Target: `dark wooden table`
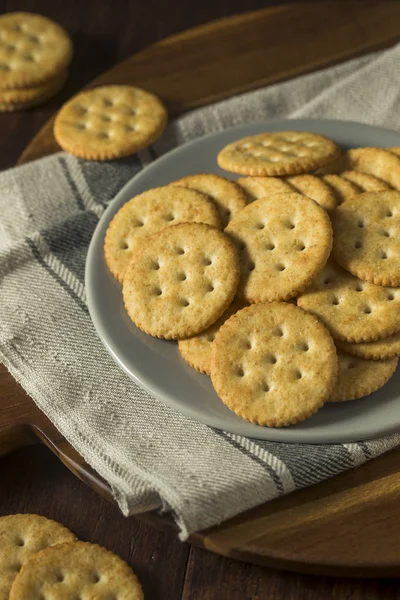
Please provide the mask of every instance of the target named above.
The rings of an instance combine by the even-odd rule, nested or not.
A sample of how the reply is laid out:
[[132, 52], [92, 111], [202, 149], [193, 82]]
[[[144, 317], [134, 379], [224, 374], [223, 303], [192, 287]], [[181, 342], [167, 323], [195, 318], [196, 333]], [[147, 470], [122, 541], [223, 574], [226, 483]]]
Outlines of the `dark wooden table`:
[[[60, 521], [70, 528], [82, 539], [102, 544], [120, 555], [131, 564], [143, 583], [146, 600], [251, 600], [299, 599], [304, 600], [351, 600], [400, 599], [400, 585], [397, 581], [333, 579], [278, 572], [229, 560], [179, 542], [169, 533], [160, 532], [133, 518], [125, 519], [117, 509], [78, 480], [45, 447], [37, 446], [17, 451], [0, 459], [0, 515], [16, 512], [35, 512]], [[265, 0], [229, 0], [204, 0], [200, 2], [149, 0], [143, 1], [107, 0], [0, 0], [0, 11], [25, 10], [43, 13], [63, 24], [73, 36], [76, 50], [75, 65], [66, 89], [53, 101], [42, 107], [20, 113], [0, 114], [0, 169], [12, 167], [29, 140], [48, 119], [57, 107], [76, 90], [115, 63], [160, 38], [204, 22], [241, 11], [261, 8], [268, 4]]]

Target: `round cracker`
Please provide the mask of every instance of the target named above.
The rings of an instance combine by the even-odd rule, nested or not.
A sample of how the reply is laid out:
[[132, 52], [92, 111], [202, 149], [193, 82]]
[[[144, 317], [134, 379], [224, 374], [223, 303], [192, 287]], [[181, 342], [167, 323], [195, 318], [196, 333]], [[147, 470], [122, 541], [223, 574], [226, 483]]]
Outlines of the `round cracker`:
[[125, 307], [132, 321], [141, 329], [153, 336], [168, 339], [186, 338], [198, 334], [217, 320], [231, 303], [236, 292], [239, 280], [239, 259], [235, 248], [228, 236], [214, 228], [200, 223], [184, 223], [169, 227], [145, 240], [126, 270], [123, 283], [123, 296]]
[[295, 193], [273, 195], [253, 202], [240, 212], [231, 222], [226, 230], [236, 245], [240, 253], [241, 277], [239, 288], [239, 295], [251, 303], [290, 299], [307, 287], [324, 266], [330, 253], [332, 244], [332, 231], [328, 215], [316, 202], [305, 196]]
[[288, 177], [286, 181], [292, 186], [294, 190], [313, 199], [315, 201], [323, 208], [328, 211], [333, 210], [338, 204], [336, 196], [332, 189], [321, 179], [311, 174], [305, 174]]
[[400, 331], [390, 336], [373, 342], [359, 343], [353, 343], [337, 342], [337, 345], [346, 352], [351, 355], [370, 360], [383, 360], [400, 356]]
[[328, 174], [322, 176], [322, 180], [331, 188], [336, 196], [338, 206], [348, 199], [354, 197], [362, 192], [361, 188], [354, 183], [345, 179], [338, 175], [334, 174]]
[[129, 262], [137, 251], [144, 239], [169, 226], [184, 222], [201, 222], [219, 228], [220, 222], [217, 209], [205, 194], [181, 187], [166, 186], [151, 189], [133, 198], [122, 206], [111, 221], [106, 232], [104, 248], [105, 256], [108, 267], [115, 277], [121, 282]]
[[369, 174], [353, 170], [341, 172], [339, 176], [356, 185], [360, 188], [361, 192], [376, 192], [388, 190], [391, 188], [386, 183], [374, 176]]
[[154, 95], [139, 88], [125, 85], [112, 85], [97, 87], [80, 93], [67, 102], [60, 110], [56, 117], [54, 124], [54, 135], [59, 145], [66, 151], [80, 158], [95, 160], [107, 160], [129, 155], [149, 145], [160, 136], [167, 122], [167, 115], [166, 110], [160, 100]]
[[363, 281], [340, 268], [333, 260], [329, 260], [322, 272], [314, 279], [310, 287], [301, 294], [296, 301], [298, 305], [316, 315], [328, 328], [335, 339], [356, 343], [374, 341], [388, 336], [400, 330], [400, 289], [382, 287]]
[[240, 186], [236, 183], [218, 175], [212, 174], [197, 174], [184, 177], [170, 184], [193, 189], [207, 195], [214, 203], [218, 210], [222, 226], [223, 230], [233, 217], [246, 206], [246, 198], [244, 192]]
[[290, 193], [294, 191], [292, 186], [282, 179], [274, 177], [244, 177], [238, 179], [237, 182], [243, 189], [247, 198], [247, 203], [250, 203], [261, 198], [263, 198], [271, 194], [282, 193]]
[[0, 89], [4, 90], [36, 86], [52, 79], [67, 68], [72, 58], [72, 42], [66, 31], [55, 22], [41, 15], [24, 12], [13, 12], [0, 16]]
[[334, 343], [326, 328], [312, 315], [291, 304], [275, 303], [253, 305], [238, 312], [224, 323], [218, 332], [212, 346], [211, 377], [215, 390], [223, 402], [238, 415], [251, 422], [272, 427], [284, 426], [300, 422], [314, 414], [330, 396], [337, 377], [337, 361]]
[[[64, 526], [54, 521], [35, 514], [14, 514], [0, 517], [0, 600], [8, 600], [11, 587], [15, 578], [26, 563], [43, 548], [64, 542], [71, 542], [77, 539], [75, 535]], [[27, 595], [21, 595], [17, 598], [32, 598]]]
[[86, 542], [62, 543], [41, 551], [28, 562], [23, 567], [15, 580], [11, 590], [10, 600], [19, 600], [23, 598], [31, 600], [38, 600], [54, 598], [58, 600], [71, 600], [75, 598], [118, 598], [118, 600], [143, 600], [143, 593], [139, 582], [129, 565], [118, 556], [100, 546]]
[[361, 398], [370, 394], [381, 388], [391, 377], [395, 372], [399, 358], [394, 358], [386, 360], [368, 360], [356, 357], [339, 350], [338, 353], [338, 360], [339, 368], [337, 381], [328, 402], [338, 402], [349, 401]]
[[306, 132], [289, 131], [264, 133], [240, 139], [228, 145], [219, 152], [217, 159], [219, 166], [229, 171], [245, 175], [258, 176], [293, 175], [313, 170], [334, 160], [340, 153], [340, 148], [332, 141], [318, 134]]
[[208, 328], [197, 335], [190, 338], [178, 340], [178, 345], [179, 351], [183, 359], [191, 366], [198, 371], [205, 374], [210, 375], [211, 369], [211, 354], [212, 344], [218, 331], [225, 321], [237, 312], [243, 307], [243, 302], [236, 299], [216, 322]]
[[333, 255], [336, 261], [344, 268], [356, 276], [366, 281], [379, 285], [395, 287], [400, 286], [400, 193], [394, 191], [364, 193], [348, 200], [337, 209], [332, 217], [332, 224], [334, 232]]
[[400, 157], [390, 151], [379, 148], [370, 147], [359, 148], [348, 150], [346, 154], [349, 168], [370, 174], [382, 180], [394, 189], [400, 190]]

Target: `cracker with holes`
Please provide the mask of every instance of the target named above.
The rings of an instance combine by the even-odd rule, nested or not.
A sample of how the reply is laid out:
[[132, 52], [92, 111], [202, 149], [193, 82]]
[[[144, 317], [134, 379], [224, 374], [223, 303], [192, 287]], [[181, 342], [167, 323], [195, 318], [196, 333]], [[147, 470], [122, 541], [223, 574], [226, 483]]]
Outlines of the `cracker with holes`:
[[72, 42], [65, 30], [52, 20], [40, 15], [23, 12], [15, 12], [0, 16], [0, 90], [19, 88], [33, 87], [53, 79], [68, 67], [72, 57]]
[[398, 357], [385, 360], [370, 360], [354, 357], [340, 350], [338, 352], [338, 360], [339, 368], [337, 381], [331, 396], [328, 401], [331, 402], [339, 402], [355, 400], [371, 394], [381, 388], [391, 378], [395, 371], [398, 363]]
[[119, 600], [143, 600], [143, 593], [139, 582], [129, 565], [118, 556], [98, 545], [82, 542], [64, 543], [41, 551], [24, 565], [14, 582], [11, 591], [10, 600], [19, 600], [23, 599], [36, 600], [48, 599], [69, 600], [76, 598]]
[[376, 341], [363, 343], [355, 343], [337, 342], [337, 345], [346, 352], [351, 355], [370, 360], [382, 360], [400, 356], [400, 331], [390, 336]]
[[374, 341], [389, 336], [394, 333], [400, 331], [400, 290], [396, 288], [386, 288], [363, 281], [344, 270], [330, 259], [322, 272], [314, 279], [309, 288], [298, 297], [297, 304], [306, 310], [316, 315], [328, 328], [335, 339], [355, 343]]
[[244, 303], [236, 299], [215, 323], [208, 328], [197, 335], [187, 339], [178, 340], [178, 345], [179, 351], [183, 359], [191, 366], [198, 371], [210, 375], [211, 371], [211, 354], [212, 344], [218, 331], [224, 322], [238, 311], [244, 307]]
[[217, 208], [219, 213], [223, 230], [229, 222], [240, 210], [246, 206], [246, 198], [244, 192], [241, 187], [234, 182], [220, 176], [213, 174], [198, 174], [186, 176], [170, 184], [193, 189], [207, 195]]
[[341, 204], [348, 199], [353, 197], [358, 194], [362, 193], [361, 188], [353, 182], [343, 178], [341, 176], [334, 174], [329, 174], [321, 176], [321, 178], [332, 190], [336, 197], [337, 205]]
[[395, 287], [400, 286], [400, 193], [395, 191], [376, 192], [364, 193], [347, 201], [340, 206], [332, 217], [332, 223], [334, 231], [333, 256], [340, 265], [354, 275], [362, 279], [378, 285]]
[[328, 215], [316, 202], [305, 196], [295, 193], [273, 195], [253, 202], [240, 212], [231, 222], [226, 230], [238, 248], [240, 256], [241, 278], [239, 286], [239, 293], [242, 298], [251, 303], [290, 299], [308, 286], [312, 280], [323, 268], [331, 251], [332, 241], [332, 230]]
[[311, 174], [304, 174], [288, 177], [286, 180], [292, 187], [296, 191], [313, 199], [323, 208], [328, 211], [334, 210], [338, 203], [334, 191], [321, 179]]
[[234, 245], [227, 235], [208, 225], [200, 223], [184, 223], [169, 227], [145, 240], [126, 270], [123, 282], [123, 298], [125, 307], [130, 317], [136, 326], [153, 336], [168, 339], [186, 338], [197, 334], [209, 327], [220, 317], [232, 301], [235, 295], [239, 281], [239, 259]]
[[[76, 540], [75, 535], [64, 526], [56, 522], [34, 514], [14, 514], [0, 517], [0, 600], [8, 600], [11, 587], [14, 580], [23, 565], [41, 550], [48, 547], [65, 542], [72, 542]], [[33, 596], [25, 595], [20, 595], [19, 598], [33, 598]]]
[[313, 170], [330, 162], [340, 155], [340, 148], [332, 141], [318, 134], [293, 131], [282, 131], [284, 132], [265, 133], [240, 139], [228, 145], [219, 152], [217, 160], [220, 167], [232, 172], [245, 175], [258, 176], [293, 175]]
[[372, 175], [382, 180], [396, 190], [400, 190], [400, 157], [390, 151], [379, 148], [370, 147], [362, 148], [350, 149], [346, 154], [347, 159], [350, 169], [367, 173]]
[[340, 173], [340, 177], [344, 179], [353, 183], [359, 187], [361, 192], [375, 192], [388, 190], [391, 188], [388, 184], [374, 176], [369, 174], [353, 170], [348, 170]]
[[184, 222], [201, 222], [219, 228], [220, 222], [217, 208], [205, 195], [199, 192], [181, 187], [166, 186], [151, 189], [131, 199], [119, 210], [110, 223], [106, 233], [104, 246], [106, 262], [110, 270], [117, 279], [122, 282], [125, 271], [130, 261], [140, 246], [143, 240], [168, 226]]
[[211, 377], [214, 388], [223, 402], [238, 415], [247, 420], [264, 426], [279, 427], [301, 422], [315, 413], [331, 395], [337, 377], [337, 360], [335, 347], [329, 332], [314, 316], [291, 304], [281, 303], [255, 304], [240, 311], [224, 323], [218, 332], [212, 346]]
[[246, 194], [247, 204], [271, 194], [290, 192], [293, 192], [293, 187], [283, 179], [275, 177], [242, 177], [237, 180], [237, 184], [239, 184]]
[[54, 135], [59, 145], [66, 151], [80, 158], [96, 160], [107, 160], [129, 155], [149, 145], [160, 136], [167, 122], [167, 113], [162, 103], [155, 95], [133, 86], [115, 85], [98, 87], [81, 93], [74, 97], [63, 106], [56, 117], [54, 125]]

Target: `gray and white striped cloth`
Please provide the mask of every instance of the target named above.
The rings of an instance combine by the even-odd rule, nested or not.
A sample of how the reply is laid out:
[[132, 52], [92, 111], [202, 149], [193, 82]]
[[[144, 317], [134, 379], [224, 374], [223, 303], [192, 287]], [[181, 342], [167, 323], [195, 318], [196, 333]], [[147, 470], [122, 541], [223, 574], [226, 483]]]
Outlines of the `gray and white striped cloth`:
[[289, 116], [325, 117], [356, 120], [400, 130], [398, 71], [400, 60], [400, 45], [389, 50], [247, 94], [187, 114], [170, 125], [163, 137], [148, 151], [139, 156], [101, 164], [80, 160], [63, 153], [1, 173], [0, 179], [0, 356], [10, 371], [72, 445], [109, 483], [123, 513], [127, 515], [154, 509], [170, 510], [178, 524], [183, 540], [189, 533], [211, 526], [263, 502], [317, 482], [360, 464], [400, 444], [400, 435], [359, 443], [331, 445], [292, 445], [257, 441], [215, 430], [184, 417], [145, 392], [123, 374], [109, 356], [95, 334], [86, 305], [84, 283], [85, 258], [91, 236], [107, 204], [124, 184], [150, 160], [177, 145], [207, 133], [249, 121]]

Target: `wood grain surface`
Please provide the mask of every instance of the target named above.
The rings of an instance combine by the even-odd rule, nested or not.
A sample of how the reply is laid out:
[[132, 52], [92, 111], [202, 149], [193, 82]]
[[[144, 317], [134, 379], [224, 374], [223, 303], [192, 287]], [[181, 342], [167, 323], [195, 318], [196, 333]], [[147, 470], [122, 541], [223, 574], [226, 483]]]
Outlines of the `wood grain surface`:
[[[147, 598], [195, 599], [334, 598], [400, 598], [397, 582], [372, 580], [368, 582], [290, 574], [231, 561], [200, 549], [177, 543], [172, 521], [149, 515], [142, 517], [165, 529], [162, 533], [135, 519], [124, 519], [116, 508], [76, 479], [44, 447], [28, 447], [0, 459], [1, 486], [0, 514], [21, 511], [38, 512], [62, 521], [84, 539], [103, 544], [122, 555], [135, 569], [143, 582]], [[277, 6], [271, 11], [274, 27], [268, 30], [264, 21], [260, 28], [260, 14], [237, 17], [223, 25], [225, 37], [215, 33], [216, 23], [199, 30], [199, 40], [193, 31], [153, 47], [158, 62], [151, 70], [152, 54], [140, 53], [141, 60], [134, 64], [134, 82], [151, 89], [159, 80], [171, 111], [176, 112], [274, 79], [270, 65], [279, 66], [275, 79], [280, 79], [392, 43], [400, 33], [400, 5], [397, 1], [320, 2], [306, 5]], [[193, 542], [215, 552], [285, 568], [344, 575], [399, 577], [400, 555], [398, 505], [400, 453], [395, 451], [369, 464], [314, 487], [270, 503], [216, 528], [193, 537]], [[62, 101], [111, 64], [162, 36], [195, 24], [242, 9], [239, 2], [231, 2], [229, 7], [221, 0], [199, 3], [198, 7], [185, 2], [173, 12], [156, 0], [139, 9], [134, 2], [100, 0], [96, 2], [0, 1], [0, 11], [22, 9], [39, 11], [59, 21], [73, 34], [78, 56], [67, 89], [47, 106], [15, 115], [1, 115], [0, 166], [9, 167], [24, 147], [27, 137], [39, 128]], [[71, 449], [3, 368], [0, 372], [0, 454], [8, 452], [19, 444], [32, 444], [40, 436], [77, 475], [85, 479], [101, 493], [107, 495], [107, 487]], [[231, 54], [236, 52], [241, 59], [249, 51], [248, 62], [241, 65], [242, 76], [258, 61], [259, 79], [252, 70], [243, 85], [227, 72], [230, 88], [224, 91], [219, 78], [211, 74], [210, 84], [198, 58], [204, 52], [210, 72], [222, 54], [226, 71], [232, 70]], [[23, 161], [55, 150], [48, 126], [24, 154]], [[194, 65], [202, 83], [196, 93], [201, 92], [199, 101], [181, 85], [185, 70]], [[327, 63], [299, 47], [312, 43], [313, 37], [318, 39], [319, 48], [331, 54]], [[276, 51], [282, 49], [282, 30], [292, 39], [287, 61]], [[205, 33], [216, 37], [205, 55]], [[164, 54], [169, 60], [169, 69], [160, 70], [159, 63]], [[180, 76], [168, 83], [174, 68], [174, 59]], [[246, 3], [246, 9], [262, 7], [264, 2]], [[264, 52], [257, 54], [256, 43], [261, 44]], [[110, 71], [107, 81], [118, 81]], [[118, 76], [127, 75], [125, 66]], [[315, 20], [310, 23], [310, 10]], [[36, 423], [33, 430], [27, 423]]]
[[[135, 54], [91, 82], [90, 86], [119, 83], [134, 84], [158, 95], [167, 106], [170, 116], [252, 89], [342, 61], [389, 45], [400, 37], [400, 2], [390, 1], [348, 0], [345, 4], [339, 1], [327, 1], [304, 2], [294, 5], [282, 5], [213, 22], [162, 40]], [[51, 119], [33, 139], [18, 161], [23, 163], [60, 150], [53, 136], [52, 129], [53, 123]]]

